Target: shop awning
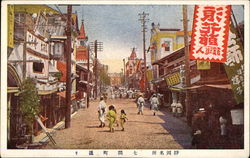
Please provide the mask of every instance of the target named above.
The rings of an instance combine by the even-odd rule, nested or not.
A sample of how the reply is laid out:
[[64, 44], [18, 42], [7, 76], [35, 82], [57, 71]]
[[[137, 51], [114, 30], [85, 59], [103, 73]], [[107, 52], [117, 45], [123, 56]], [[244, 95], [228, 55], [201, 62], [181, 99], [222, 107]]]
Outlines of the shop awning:
[[54, 90], [38, 90], [38, 95], [46, 95], [51, 94], [57, 92], [57, 89], [52, 89]]
[[19, 87], [7, 87], [7, 93], [15, 93], [19, 92]]
[[[66, 98], [66, 91], [61, 91], [63, 92], [58, 92], [57, 94], [62, 97], [65, 98]], [[75, 94], [71, 94], [71, 100], [73, 100], [77, 97], [76, 96]]]
[[191, 90], [198, 89], [207, 88], [211, 87], [210, 88], [227, 89], [232, 89], [231, 85], [229, 84], [216, 85], [210, 84], [200, 85], [196, 85], [189, 87], [182, 87], [182, 84], [177, 84], [179, 85], [176, 85], [168, 88], [171, 90], [176, 91]]

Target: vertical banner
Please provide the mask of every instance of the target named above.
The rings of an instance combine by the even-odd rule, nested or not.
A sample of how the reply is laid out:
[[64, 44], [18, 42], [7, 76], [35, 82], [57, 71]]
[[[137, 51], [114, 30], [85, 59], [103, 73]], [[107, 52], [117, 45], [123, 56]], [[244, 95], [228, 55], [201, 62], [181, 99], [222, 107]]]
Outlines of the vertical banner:
[[211, 65], [210, 67], [210, 61], [207, 61], [197, 60], [197, 69], [200, 70], [206, 70], [210, 69]]
[[236, 30], [232, 24], [231, 23], [230, 28], [228, 44], [227, 60], [224, 64], [225, 69], [229, 80], [231, 84], [232, 88], [237, 104], [244, 102], [244, 62], [243, 47], [238, 37], [237, 36]]
[[190, 59], [199, 60], [203, 60], [215, 62], [220, 62], [224, 63], [226, 60], [228, 37], [230, 19], [231, 5], [195, 5], [194, 16], [192, 35], [191, 45], [190, 50]]
[[153, 80], [153, 70], [148, 70], [146, 73], [148, 83], [149, 82]]
[[7, 17], [8, 15], [7, 19], [8, 31], [7, 29], [8, 35], [7, 34], [8, 42], [7, 46], [11, 48], [14, 48], [14, 5], [8, 5], [7, 12]]

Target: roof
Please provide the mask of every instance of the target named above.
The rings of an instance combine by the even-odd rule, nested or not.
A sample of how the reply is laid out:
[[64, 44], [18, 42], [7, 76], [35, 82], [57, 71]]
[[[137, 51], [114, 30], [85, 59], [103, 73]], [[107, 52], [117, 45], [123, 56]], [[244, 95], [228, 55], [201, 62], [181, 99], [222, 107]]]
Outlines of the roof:
[[183, 52], [185, 47], [184, 47], [177, 49], [177, 50], [170, 54], [158, 60], [153, 63], [152, 64], [152, 65], [159, 64], [159, 63], [164, 61], [173, 56], [181, 52]]
[[130, 58], [131, 59], [133, 60], [137, 58], [136, 51], [135, 53], [135, 49], [134, 47], [131, 53]]
[[85, 33], [85, 30], [83, 20], [82, 22], [80, 30], [80, 33], [78, 37], [76, 38], [81, 39], [86, 39], [87, 37]]
[[76, 68], [81, 70], [85, 72], [88, 72], [88, 70], [81, 65], [80, 64], [76, 64]]
[[14, 8], [14, 11], [17, 12], [25, 12], [31, 14], [35, 13], [39, 13], [39, 11], [46, 11], [48, 14], [48, 12], [52, 12], [54, 14], [59, 14], [59, 12], [58, 11], [53, 9], [46, 5], [20, 5], [16, 4]]
[[180, 31], [180, 29], [172, 28], [161, 28], [158, 30], [163, 31]]

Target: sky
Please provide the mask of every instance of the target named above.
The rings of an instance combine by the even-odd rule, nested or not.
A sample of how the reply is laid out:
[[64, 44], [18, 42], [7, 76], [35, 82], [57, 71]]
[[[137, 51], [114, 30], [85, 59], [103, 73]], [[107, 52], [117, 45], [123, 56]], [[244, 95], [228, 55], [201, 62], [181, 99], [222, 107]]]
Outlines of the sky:
[[[142, 46], [143, 48], [142, 37], [142, 29], [138, 14], [144, 12], [149, 13], [147, 25], [146, 40], [146, 48], [150, 47], [149, 46], [150, 40], [150, 35], [151, 23], [160, 24], [160, 28], [172, 28], [183, 29], [182, 22], [182, 5], [97, 5], [86, 4], [78, 6], [73, 6], [73, 13], [77, 12], [78, 15], [79, 25], [80, 28], [81, 20], [84, 19], [85, 31], [88, 37], [90, 43], [95, 40], [103, 42], [103, 51], [98, 53], [98, 57], [101, 61], [102, 65], [103, 64], [109, 65], [109, 72], [121, 72], [121, 68], [123, 68], [123, 58], [126, 58], [126, 62], [130, 54], [133, 47], [137, 48], [137, 55], [139, 58], [143, 58]], [[239, 22], [243, 21], [243, 12], [244, 14], [243, 6], [232, 6], [233, 10], [237, 20]], [[192, 30], [193, 8], [195, 8], [191, 5], [188, 5], [188, 30]], [[66, 13], [66, 6], [59, 6], [62, 13]], [[55, 8], [55, 5], [49, 5], [50, 7]], [[149, 53], [147, 57], [149, 60]]]

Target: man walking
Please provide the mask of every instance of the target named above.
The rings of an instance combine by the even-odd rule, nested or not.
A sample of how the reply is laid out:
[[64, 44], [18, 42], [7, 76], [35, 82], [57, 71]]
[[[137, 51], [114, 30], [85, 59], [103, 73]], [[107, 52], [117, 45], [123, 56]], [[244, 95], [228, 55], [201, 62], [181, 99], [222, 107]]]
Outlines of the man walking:
[[101, 95], [100, 100], [98, 107], [98, 111], [100, 123], [101, 123], [99, 127], [105, 127], [105, 118], [106, 104], [104, 100], [104, 97], [102, 96]]
[[156, 95], [157, 94], [153, 94], [153, 97], [151, 99], [151, 104], [153, 112], [154, 117], [156, 115], [156, 111], [158, 111], [159, 100], [158, 99]]
[[144, 98], [141, 96], [143, 96], [141, 92], [138, 99], [137, 99], [138, 113], [138, 114], [142, 114], [143, 116], [143, 109], [145, 102]]

